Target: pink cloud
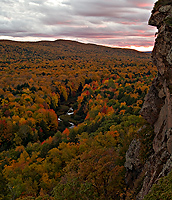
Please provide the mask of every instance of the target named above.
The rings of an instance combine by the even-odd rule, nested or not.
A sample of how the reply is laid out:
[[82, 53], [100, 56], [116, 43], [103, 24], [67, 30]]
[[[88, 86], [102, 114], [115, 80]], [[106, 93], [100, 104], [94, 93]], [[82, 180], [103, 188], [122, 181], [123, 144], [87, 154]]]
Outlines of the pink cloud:
[[137, 4], [137, 5], [142, 8], [147, 7], [152, 7], [152, 4], [148, 3], [141, 3]]

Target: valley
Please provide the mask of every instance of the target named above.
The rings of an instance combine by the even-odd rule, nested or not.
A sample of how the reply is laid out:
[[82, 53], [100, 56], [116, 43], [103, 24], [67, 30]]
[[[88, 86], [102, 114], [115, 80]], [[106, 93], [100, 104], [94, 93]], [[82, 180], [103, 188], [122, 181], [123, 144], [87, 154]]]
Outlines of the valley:
[[[137, 191], [127, 190], [125, 180], [125, 154], [133, 138], [138, 138], [142, 141], [141, 148], [141, 161], [145, 161], [152, 151], [152, 129], [139, 113], [146, 95], [153, 80], [157, 73], [157, 69], [152, 63], [150, 54], [127, 49], [112, 48], [70, 41], [38, 42], [34, 43], [6, 41], [1, 40], [0, 45], [0, 149], [0, 193], [0, 199], [33, 199], [37, 200], [44, 199], [121, 199], [122, 196], [128, 198]], [[144, 131], [137, 132], [144, 126]]]

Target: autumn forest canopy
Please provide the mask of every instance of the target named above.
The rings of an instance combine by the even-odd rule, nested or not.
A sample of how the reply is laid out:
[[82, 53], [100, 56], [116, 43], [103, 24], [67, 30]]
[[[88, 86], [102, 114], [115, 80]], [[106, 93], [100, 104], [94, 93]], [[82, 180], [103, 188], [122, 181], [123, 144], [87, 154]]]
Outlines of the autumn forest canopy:
[[138, 183], [132, 191], [125, 186], [125, 154], [133, 138], [139, 138], [141, 142], [141, 153], [140, 157], [143, 163], [152, 151], [151, 141], [154, 135], [152, 129], [139, 114], [145, 96], [157, 72], [156, 68], [152, 63], [150, 54], [127, 49], [113, 48], [62, 40], [51, 42], [44, 41], [40, 42], [17, 42], [0, 40], [0, 181], [0, 199], [5, 200], [32, 200], [70, 200], [81, 199], [85, 200], [116, 199], [126, 198], [130, 199], [137, 194]]

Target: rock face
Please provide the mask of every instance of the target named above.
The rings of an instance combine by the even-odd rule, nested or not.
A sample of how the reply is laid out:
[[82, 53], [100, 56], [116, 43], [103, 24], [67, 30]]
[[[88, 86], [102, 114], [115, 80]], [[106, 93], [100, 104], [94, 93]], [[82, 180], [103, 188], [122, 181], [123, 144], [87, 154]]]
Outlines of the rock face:
[[130, 185], [130, 187], [134, 187], [134, 184], [133, 179], [134, 181], [141, 172], [142, 170], [142, 164], [141, 164], [139, 156], [140, 152], [140, 141], [135, 139], [131, 142], [131, 143], [128, 150], [126, 154], [126, 157], [125, 168], [127, 168], [128, 172], [128, 176], [126, 176], [126, 181], [127, 185]]
[[[153, 143], [154, 154], [148, 159], [142, 168], [141, 172], [145, 172], [142, 187], [136, 198], [139, 200], [143, 199], [145, 195], [149, 192], [153, 184], [158, 182], [159, 178], [166, 175], [171, 171], [172, 167], [172, 0], [159, 0], [155, 5], [153, 9], [152, 14], [149, 20], [149, 25], [156, 26], [158, 30], [157, 36], [152, 54], [152, 58], [154, 63], [157, 67], [158, 71], [158, 75], [153, 82], [147, 95], [144, 103], [140, 113], [154, 128], [155, 136]], [[132, 170], [130, 165], [128, 164], [130, 160], [135, 158], [137, 162], [132, 162], [132, 168], [134, 169], [138, 168], [138, 152], [133, 150], [133, 156], [128, 156], [128, 154], [132, 154], [131, 152], [131, 148], [133, 144], [131, 144], [126, 157], [126, 167], [127, 171], [126, 180], [129, 175]], [[134, 149], [139, 149], [139, 142], [136, 148]]]

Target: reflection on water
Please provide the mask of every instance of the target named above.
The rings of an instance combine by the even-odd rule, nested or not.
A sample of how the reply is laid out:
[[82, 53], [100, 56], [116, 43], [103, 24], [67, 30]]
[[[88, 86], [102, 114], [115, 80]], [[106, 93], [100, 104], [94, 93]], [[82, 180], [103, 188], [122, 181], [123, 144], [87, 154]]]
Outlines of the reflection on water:
[[74, 114], [73, 108], [71, 107], [66, 114], [66, 115], [70, 115]]

